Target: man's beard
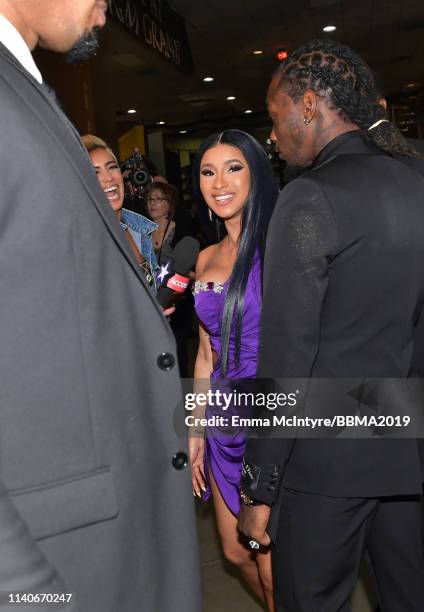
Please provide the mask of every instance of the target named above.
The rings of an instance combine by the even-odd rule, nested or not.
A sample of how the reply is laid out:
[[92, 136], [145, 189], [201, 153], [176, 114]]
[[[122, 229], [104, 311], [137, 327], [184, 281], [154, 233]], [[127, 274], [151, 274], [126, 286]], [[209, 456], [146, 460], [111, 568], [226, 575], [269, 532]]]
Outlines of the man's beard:
[[77, 41], [66, 55], [66, 62], [70, 64], [77, 64], [87, 60], [95, 55], [99, 46], [98, 36], [100, 28], [94, 28], [93, 30], [85, 34]]

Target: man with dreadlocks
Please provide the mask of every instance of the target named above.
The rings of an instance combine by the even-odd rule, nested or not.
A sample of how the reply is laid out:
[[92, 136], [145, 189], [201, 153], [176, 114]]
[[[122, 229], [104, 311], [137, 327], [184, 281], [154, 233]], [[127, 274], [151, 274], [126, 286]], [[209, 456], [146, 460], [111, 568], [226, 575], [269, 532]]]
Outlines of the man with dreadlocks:
[[[317, 40], [298, 48], [277, 70], [268, 89], [267, 104], [273, 124], [272, 135], [282, 158], [292, 165], [311, 168], [287, 186], [281, 194], [270, 225], [264, 269], [264, 287], [259, 376], [278, 378], [372, 379], [379, 389], [378, 379], [405, 379], [414, 372], [423, 372], [422, 364], [413, 364], [415, 328], [424, 306], [424, 181], [413, 162], [416, 155], [378, 103], [372, 72], [365, 62], [349, 48], [332, 41]], [[421, 535], [421, 495], [424, 470], [417, 440], [377, 436], [372, 438], [250, 439], [246, 449], [241, 489], [243, 504], [238, 527], [250, 538], [251, 548], [275, 542], [273, 554], [277, 609], [286, 612], [347, 612], [364, 550], [368, 551], [375, 572], [380, 605], [383, 612], [416, 612], [424, 610], [424, 572]], [[339, 405], [329, 407], [337, 415]]]

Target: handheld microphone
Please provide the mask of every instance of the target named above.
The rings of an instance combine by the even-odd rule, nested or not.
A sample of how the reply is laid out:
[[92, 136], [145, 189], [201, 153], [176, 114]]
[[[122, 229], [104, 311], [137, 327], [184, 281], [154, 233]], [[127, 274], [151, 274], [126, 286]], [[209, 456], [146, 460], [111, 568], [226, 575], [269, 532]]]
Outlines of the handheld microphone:
[[176, 293], [180, 294], [184, 293], [190, 282], [189, 273], [196, 261], [200, 248], [199, 241], [192, 237], [186, 236], [177, 243], [173, 251], [174, 267], [174, 271], [165, 278], [157, 293], [157, 299], [163, 308], [167, 308], [176, 296]]

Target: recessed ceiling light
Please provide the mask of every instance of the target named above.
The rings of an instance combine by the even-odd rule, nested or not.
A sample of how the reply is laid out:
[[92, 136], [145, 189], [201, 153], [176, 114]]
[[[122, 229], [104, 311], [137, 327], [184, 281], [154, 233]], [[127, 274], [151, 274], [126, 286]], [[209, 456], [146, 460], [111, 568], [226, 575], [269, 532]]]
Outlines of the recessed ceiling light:
[[323, 26], [323, 31], [326, 32], [334, 32], [336, 30], [336, 26], [332, 25], [328, 25], [324, 27]]
[[163, 125], [166, 123], [163, 121], [159, 121], [158, 120], [157, 125]]
[[257, 50], [253, 51], [253, 54], [258, 55], [264, 54], [263, 53], [263, 51], [261, 50]]
[[244, 111], [245, 114], [249, 114], [253, 112], [251, 109], [248, 109]]
[[129, 114], [133, 114], [137, 112], [135, 109], [130, 109], [126, 112]]
[[225, 98], [229, 101], [232, 101], [236, 99], [236, 97], [234, 96], [227, 96], [227, 98]]
[[205, 82], [213, 82], [214, 80], [214, 78], [213, 77], [207, 76], [208, 77], [204, 77], [203, 80]]
[[187, 132], [187, 130], [180, 130], [179, 133], [182, 134], [186, 134]]

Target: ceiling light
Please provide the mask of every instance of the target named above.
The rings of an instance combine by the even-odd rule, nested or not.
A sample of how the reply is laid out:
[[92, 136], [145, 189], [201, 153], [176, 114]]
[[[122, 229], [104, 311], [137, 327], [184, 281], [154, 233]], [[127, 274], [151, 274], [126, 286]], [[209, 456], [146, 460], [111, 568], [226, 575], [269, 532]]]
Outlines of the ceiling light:
[[129, 114], [133, 114], [137, 112], [135, 109], [130, 109], [126, 112]]
[[253, 112], [251, 109], [248, 109], [244, 111], [245, 114], [249, 114]]
[[225, 98], [229, 101], [232, 101], [236, 99], [236, 97], [234, 96], [227, 96], [227, 98]]
[[264, 54], [263, 53], [263, 51], [261, 50], [257, 50], [253, 51], [253, 54], [258, 55]]
[[413, 83], [409, 83], [405, 84], [406, 89], [407, 88], [411, 88], [416, 87], [417, 84], [412, 82]]
[[187, 130], [180, 130], [179, 133], [182, 134], [186, 134], [187, 132]]
[[328, 33], [330, 32], [334, 32], [336, 30], [336, 26], [332, 25], [328, 25], [324, 27], [323, 26], [323, 31]]
[[213, 82], [214, 80], [214, 78], [213, 77], [207, 76], [208, 77], [204, 77], [203, 80], [205, 82]]
[[163, 121], [159, 121], [158, 120], [157, 125], [163, 125], [166, 123]]

